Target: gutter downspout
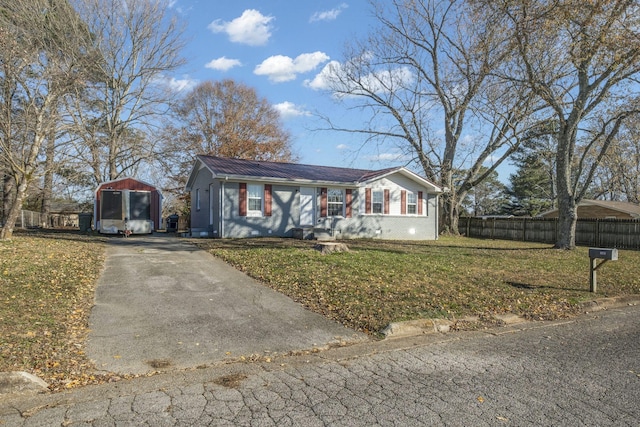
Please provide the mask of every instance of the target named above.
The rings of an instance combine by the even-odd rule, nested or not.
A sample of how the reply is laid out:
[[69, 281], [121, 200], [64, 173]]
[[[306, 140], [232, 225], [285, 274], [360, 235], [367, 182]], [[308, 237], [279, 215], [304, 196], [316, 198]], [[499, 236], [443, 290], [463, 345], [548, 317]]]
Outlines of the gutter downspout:
[[439, 198], [440, 194], [436, 194], [435, 202], [435, 210], [434, 208], [435, 214], [435, 225], [434, 229], [435, 233], [435, 240], [438, 240], [439, 236]]
[[220, 191], [220, 200], [219, 207], [220, 205], [219, 221], [220, 229], [219, 238], [224, 238], [224, 186], [225, 182], [221, 180]]

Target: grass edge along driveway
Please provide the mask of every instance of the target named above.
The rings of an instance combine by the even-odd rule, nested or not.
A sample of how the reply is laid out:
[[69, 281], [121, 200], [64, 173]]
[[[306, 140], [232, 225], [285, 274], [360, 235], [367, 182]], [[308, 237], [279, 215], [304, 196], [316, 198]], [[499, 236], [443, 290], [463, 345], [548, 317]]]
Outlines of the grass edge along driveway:
[[376, 334], [391, 322], [423, 318], [445, 318], [453, 320], [475, 315], [485, 322], [494, 323], [496, 314], [514, 313], [530, 320], [550, 320], [574, 316], [580, 309], [580, 303], [598, 297], [640, 294], [640, 252], [619, 250], [619, 261], [609, 263], [598, 271], [598, 294], [589, 293], [589, 267], [588, 248], [582, 247], [572, 251], [554, 250], [551, 245], [526, 242], [488, 240], [445, 236], [436, 241], [420, 241], [346, 240], [350, 251], [325, 255], [312, 248], [316, 242], [276, 238], [191, 240], [196, 244], [268, 286], [285, 294], [309, 308], [360, 331]]

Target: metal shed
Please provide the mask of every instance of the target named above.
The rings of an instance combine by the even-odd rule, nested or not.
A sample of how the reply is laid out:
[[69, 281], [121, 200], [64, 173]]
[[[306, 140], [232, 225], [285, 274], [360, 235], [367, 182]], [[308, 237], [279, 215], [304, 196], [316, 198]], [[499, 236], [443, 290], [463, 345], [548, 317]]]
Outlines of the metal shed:
[[133, 234], [148, 234], [161, 227], [162, 195], [156, 187], [151, 184], [129, 177], [101, 183], [94, 192], [94, 223], [97, 231], [106, 234], [121, 234], [127, 231]]

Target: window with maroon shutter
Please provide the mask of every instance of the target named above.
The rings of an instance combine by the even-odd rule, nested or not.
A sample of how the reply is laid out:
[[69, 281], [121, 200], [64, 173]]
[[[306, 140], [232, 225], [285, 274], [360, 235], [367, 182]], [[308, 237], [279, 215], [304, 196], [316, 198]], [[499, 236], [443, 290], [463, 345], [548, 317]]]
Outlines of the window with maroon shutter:
[[420, 191], [418, 193], [418, 215], [423, 215], [423, 193], [424, 192]]
[[329, 217], [344, 216], [345, 200], [345, 195], [343, 189], [331, 188], [327, 188], [327, 216]]
[[401, 190], [401, 215], [406, 215], [407, 211], [406, 206], [407, 194], [406, 190]]
[[372, 192], [371, 188], [366, 188], [365, 191], [365, 214], [371, 214], [372, 212]]
[[346, 211], [345, 215], [348, 219], [352, 217], [352, 189], [346, 189], [345, 192], [346, 192], [345, 203], [345, 211]]
[[264, 216], [272, 216], [272, 185], [270, 184], [265, 184], [264, 187]]
[[239, 216], [247, 216], [247, 184], [245, 183], [239, 183]]
[[417, 194], [413, 192], [408, 192], [406, 195], [406, 213], [410, 215], [416, 215], [417, 213]]
[[384, 192], [384, 214], [387, 215], [389, 214], [390, 193], [391, 192], [387, 189], [385, 189]]
[[323, 217], [327, 217], [327, 188], [321, 188], [321, 192], [320, 211], [320, 216]]
[[372, 190], [371, 205], [371, 213], [376, 214], [384, 214], [384, 190]]

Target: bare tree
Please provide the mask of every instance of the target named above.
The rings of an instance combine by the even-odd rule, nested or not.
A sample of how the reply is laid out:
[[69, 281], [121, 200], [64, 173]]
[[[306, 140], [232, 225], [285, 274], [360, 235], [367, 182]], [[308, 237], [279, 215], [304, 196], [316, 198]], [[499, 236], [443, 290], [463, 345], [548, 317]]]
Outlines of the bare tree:
[[10, 184], [6, 202], [5, 222], [0, 234], [0, 239], [10, 239], [27, 190], [40, 173], [38, 158], [48, 135], [58, 126], [55, 112], [61, 98], [73, 90], [75, 86], [82, 84], [82, 75], [78, 60], [82, 45], [81, 23], [66, 0], [31, 0], [18, 2], [2, 0], [0, 7], [0, 158], [5, 176], [4, 181]]
[[525, 85], [544, 101], [546, 108], [545, 113], [558, 125], [556, 154], [559, 221], [559, 236], [555, 246], [562, 249], [575, 248], [575, 232], [578, 204], [586, 194], [598, 167], [625, 121], [639, 112], [637, 80], [640, 74], [639, 2], [631, 0], [494, 0], [485, 2], [490, 10], [497, 10], [505, 16], [505, 28], [510, 28], [513, 40], [517, 43], [518, 64], [511, 68], [508, 77], [519, 84]]
[[[328, 78], [330, 89], [340, 101], [355, 108], [370, 112], [371, 120], [363, 127], [356, 129], [329, 123], [332, 129], [361, 133], [367, 136], [366, 143], [393, 143], [432, 180], [446, 189], [443, 199], [443, 229], [457, 234], [460, 204], [470, 190], [492, 174], [496, 169], [520, 144], [519, 136], [528, 122], [534, 99], [522, 88], [495, 78], [494, 74], [509, 58], [511, 45], [502, 28], [478, 10], [471, 1], [394, 0], [390, 2], [373, 2], [375, 15], [381, 27], [373, 32], [368, 39], [350, 46], [344, 64], [334, 65]], [[466, 170], [465, 177], [454, 180], [455, 170]]]
[[79, 91], [69, 104], [69, 110], [76, 123], [75, 132], [79, 140], [75, 153], [77, 165], [88, 165], [97, 184], [106, 180], [112, 180], [124, 175], [132, 175], [142, 163], [153, 158], [155, 152], [151, 135], [157, 130], [158, 115], [166, 112], [170, 97], [163, 82], [164, 75], [185, 64], [180, 52], [184, 46], [183, 26], [171, 11], [170, 2], [163, 0], [72, 0], [76, 9], [87, 25], [87, 32], [92, 38], [95, 58], [91, 64], [86, 64], [91, 76], [86, 86]]
[[628, 201], [636, 204], [640, 203], [640, 116], [633, 116], [623, 127], [603, 159], [594, 176], [594, 181], [590, 187], [593, 197], [597, 198], [601, 197], [610, 200]]
[[164, 131], [163, 159], [172, 182], [167, 190], [181, 193], [195, 156], [201, 154], [243, 159], [278, 161], [291, 161], [296, 159], [291, 149], [291, 139], [289, 133], [283, 128], [279, 114], [267, 100], [259, 97], [255, 89], [228, 79], [221, 81], [206, 81], [199, 84], [176, 103], [172, 110], [173, 122], [167, 125]]

